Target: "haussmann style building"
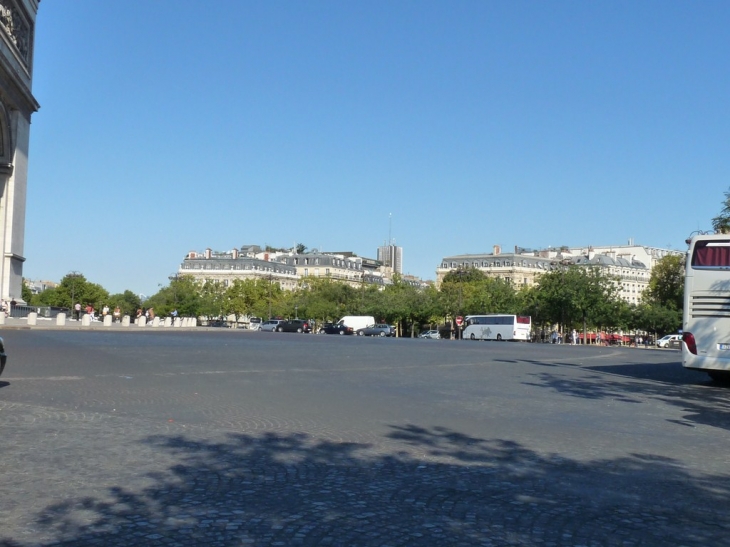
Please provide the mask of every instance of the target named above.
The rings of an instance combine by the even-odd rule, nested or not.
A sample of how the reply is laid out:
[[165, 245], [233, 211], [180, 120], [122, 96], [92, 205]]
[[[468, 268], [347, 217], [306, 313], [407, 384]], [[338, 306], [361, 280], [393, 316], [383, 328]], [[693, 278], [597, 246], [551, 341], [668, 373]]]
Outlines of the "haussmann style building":
[[436, 271], [437, 286], [441, 285], [445, 276], [451, 271], [474, 268], [493, 278], [502, 279], [509, 282], [516, 288], [535, 284], [541, 274], [570, 265], [599, 268], [605, 273], [618, 279], [619, 296], [625, 301], [632, 304], [640, 304], [643, 292], [648, 288], [651, 270], [658, 260], [669, 254], [683, 254], [678, 251], [635, 245], [630, 240], [628, 246], [571, 248], [567, 247], [532, 250], [516, 247], [513, 252], [503, 252], [499, 245], [494, 245], [492, 253], [455, 255], [444, 257]]

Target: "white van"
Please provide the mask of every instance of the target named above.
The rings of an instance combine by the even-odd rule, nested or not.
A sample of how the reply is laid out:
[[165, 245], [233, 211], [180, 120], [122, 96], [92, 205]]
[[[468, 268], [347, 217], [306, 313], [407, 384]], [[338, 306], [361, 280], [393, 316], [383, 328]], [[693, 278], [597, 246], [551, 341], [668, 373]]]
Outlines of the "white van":
[[260, 330], [261, 325], [262, 323], [262, 319], [258, 317], [250, 317], [249, 322], [249, 330]]
[[375, 324], [375, 320], [373, 316], [343, 316], [337, 324], [338, 325], [345, 325], [353, 329], [353, 332], [355, 332], [359, 329], [361, 329]]

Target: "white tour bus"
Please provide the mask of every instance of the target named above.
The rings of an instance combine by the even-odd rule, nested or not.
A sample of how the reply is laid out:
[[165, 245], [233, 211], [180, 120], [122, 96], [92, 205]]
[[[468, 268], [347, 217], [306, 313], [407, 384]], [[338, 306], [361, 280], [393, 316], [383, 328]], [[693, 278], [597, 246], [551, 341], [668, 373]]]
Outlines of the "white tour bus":
[[705, 371], [715, 380], [730, 379], [730, 235], [724, 234], [696, 235], [691, 239], [685, 267], [682, 351], [683, 367]]
[[500, 314], [490, 314], [488, 315], [473, 315], [465, 317], [465, 327], [463, 331], [463, 338], [474, 340], [515, 340], [526, 341], [530, 340], [531, 326], [531, 316], [524, 316]]

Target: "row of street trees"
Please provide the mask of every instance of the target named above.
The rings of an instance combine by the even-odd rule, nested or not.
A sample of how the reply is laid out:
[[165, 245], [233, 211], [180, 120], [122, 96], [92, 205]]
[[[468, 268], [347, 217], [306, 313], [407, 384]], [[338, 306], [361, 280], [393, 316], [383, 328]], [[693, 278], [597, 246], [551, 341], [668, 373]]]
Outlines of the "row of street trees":
[[87, 281], [81, 273], [69, 273], [57, 287], [32, 296], [31, 305], [69, 307], [75, 302], [89, 303], [98, 310], [105, 304], [112, 308], [119, 306], [124, 314], [132, 315], [142, 306], [155, 309], [156, 315], [166, 316], [176, 309], [181, 316], [203, 317], [210, 320], [228, 317], [297, 317], [329, 322], [345, 315], [373, 315], [376, 320], [399, 325], [402, 335], [415, 335], [421, 328], [449, 324], [454, 317], [473, 314], [500, 313], [531, 315], [536, 329], [555, 328], [565, 331], [575, 328], [579, 330], [642, 331], [653, 333], [676, 332], [681, 323], [683, 280], [682, 257], [667, 256], [653, 269], [648, 288], [640, 305], [631, 305], [619, 298], [617, 280], [603, 273], [600, 269], [566, 265], [560, 269], [542, 274], [534, 286], [516, 289], [509, 281], [487, 277], [478, 269], [463, 269], [449, 272], [438, 290], [432, 286], [422, 289], [411, 285], [396, 276], [394, 283], [383, 288], [366, 284], [356, 287], [327, 278], [309, 277], [302, 279], [296, 291], [284, 291], [270, 278], [234, 280], [228, 287], [218, 282], [201, 283], [185, 275], [172, 276], [168, 285], [142, 303], [132, 291], [111, 295], [100, 285]]

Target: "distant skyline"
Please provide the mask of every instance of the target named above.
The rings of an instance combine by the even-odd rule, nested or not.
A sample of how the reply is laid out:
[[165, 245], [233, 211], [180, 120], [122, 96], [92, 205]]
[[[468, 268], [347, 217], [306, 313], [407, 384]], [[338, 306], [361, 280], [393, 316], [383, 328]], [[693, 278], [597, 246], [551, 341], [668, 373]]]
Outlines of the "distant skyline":
[[32, 117], [27, 204], [24, 278], [57, 281], [72, 270], [116, 293], [127, 289], [150, 296], [166, 284], [190, 250], [226, 250], [246, 244], [345, 250], [372, 258], [388, 236], [404, 249], [403, 272], [432, 280], [443, 256], [490, 252], [494, 245], [530, 247], [636, 244], [682, 250], [691, 231], [710, 229], [730, 184], [730, 79], [726, 67], [729, 51], [730, 3], [718, 1], [506, 2], [489, 1], [257, 2], [132, 1], [121, 3], [75, 0], [71, 2], [41, 2], [35, 35], [34, 93], [42, 108]]

